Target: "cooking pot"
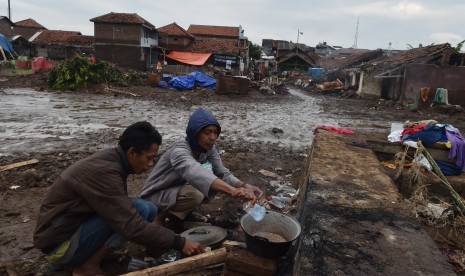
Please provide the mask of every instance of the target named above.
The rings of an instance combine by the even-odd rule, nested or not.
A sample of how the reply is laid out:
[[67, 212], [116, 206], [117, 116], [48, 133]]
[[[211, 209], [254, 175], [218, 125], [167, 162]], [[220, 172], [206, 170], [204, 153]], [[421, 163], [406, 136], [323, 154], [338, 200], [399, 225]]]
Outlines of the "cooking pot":
[[198, 227], [192, 228], [185, 231], [180, 234], [184, 238], [195, 241], [199, 243], [204, 246], [208, 246], [212, 249], [218, 249], [227, 237], [227, 231], [221, 227], [213, 226], [200, 226]]
[[291, 216], [274, 211], [268, 210], [265, 215], [264, 219], [258, 222], [249, 214], [244, 215], [241, 219], [241, 226], [245, 233], [245, 238], [247, 249], [252, 252], [260, 256], [268, 258], [278, 258], [285, 254], [289, 249], [293, 241], [299, 237], [301, 233], [301, 227], [299, 222]]

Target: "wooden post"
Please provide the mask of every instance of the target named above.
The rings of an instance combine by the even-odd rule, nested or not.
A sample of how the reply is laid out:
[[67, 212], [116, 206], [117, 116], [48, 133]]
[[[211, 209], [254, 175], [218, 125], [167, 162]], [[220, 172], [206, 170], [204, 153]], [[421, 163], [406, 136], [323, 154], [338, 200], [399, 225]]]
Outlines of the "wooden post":
[[157, 266], [143, 270], [129, 273], [123, 275], [128, 276], [143, 276], [166, 275], [174, 275], [182, 273], [195, 269], [208, 266], [210, 265], [224, 262], [228, 253], [227, 248], [220, 248], [220, 249], [190, 257], [182, 259], [169, 263]]
[[4, 59], [6, 62], [7, 59], [2, 46], [0, 46], [0, 52], [1, 52]]
[[32, 159], [30, 160], [24, 161], [11, 164], [2, 166], [0, 166], [0, 172], [6, 171], [11, 169], [27, 165], [34, 164], [39, 162], [40, 161], [36, 159]]

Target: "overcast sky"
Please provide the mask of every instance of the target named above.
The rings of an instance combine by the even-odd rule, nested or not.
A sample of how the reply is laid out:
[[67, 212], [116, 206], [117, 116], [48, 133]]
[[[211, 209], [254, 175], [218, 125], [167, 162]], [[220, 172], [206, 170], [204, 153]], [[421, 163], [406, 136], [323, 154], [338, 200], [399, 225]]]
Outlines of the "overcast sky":
[[[388, 48], [390, 41], [394, 49], [406, 49], [408, 44], [413, 46], [448, 43], [454, 46], [465, 38], [465, 0], [427, 0], [407, 1], [391, 0], [387, 1], [343, 0], [322, 0], [318, 1], [306, 0], [177, 0], [166, 1], [146, 0], [83, 0], [75, 1], [53, 0], [10, 0], [12, 21], [16, 22], [30, 17], [49, 29], [79, 31], [85, 35], [93, 35], [93, 24], [89, 19], [111, 12], [137, 13], [155, 26], [159, 27], [175, 22], [186, 30], [190, 24], [209, 25], [234, 26], [242, 25], [246, 36], [254, 43], [261, 45], [261, 40], [265, 38], [284, 40], [296, 42], [299, 29], [303, 34], [298, 37], [300, 42], [312, 47], [321, 42], [326, 42], [331, 46], [354, 47], [358, 19], [359, 17], [357, 48], [373, 49], [380, 48]], [[0, 0], [0, 15], [8, 16], [8, 0]]]

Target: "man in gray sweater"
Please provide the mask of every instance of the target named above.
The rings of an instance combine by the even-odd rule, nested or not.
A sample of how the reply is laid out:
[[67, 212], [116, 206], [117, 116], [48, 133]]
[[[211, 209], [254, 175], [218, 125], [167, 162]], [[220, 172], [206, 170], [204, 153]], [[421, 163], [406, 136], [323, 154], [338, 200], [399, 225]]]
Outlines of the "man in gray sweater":
[[201, 204], [204, 198], [209, 196], [211, 192], [221, 192], [236, 198], [240, 198], [244, 200], [250, 200], [254, 203], [263, 193], [259, 188], [241, 181], [234, 176], [223, 164], [215, 144], [221, 131], [220, 125], [211, 112], [204, 108], [197, 108], [190, 117], [186, 131], [187, 138], [174, 143], [163, 155], [157, 163], [147, 180], [140, 194], [141, 198], [149, 200], [159, 207], [157, 219], [161, 224], [168, 215], [184, 220], [197, 207]]

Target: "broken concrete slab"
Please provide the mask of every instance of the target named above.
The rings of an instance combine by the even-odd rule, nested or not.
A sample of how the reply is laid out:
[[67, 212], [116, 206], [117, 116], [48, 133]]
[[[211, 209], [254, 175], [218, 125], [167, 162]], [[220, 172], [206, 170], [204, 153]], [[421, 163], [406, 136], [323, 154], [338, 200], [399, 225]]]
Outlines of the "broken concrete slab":
[[309, 161], [309, 180], [303, 212], [299, 219], [303, 228], [302, 235], [296, 257], [293, 271], [294, 275], [437, 275], [455, 275], [451, 267], [419, 222], [413, 217], [411, 208], [401, 199], [396, 187], [390, 177], [383, 172], [379, 165], [379, 161], [371, 150], [348, 145], [347, 138], [328, 132], [321, 132], [315, 137]]

